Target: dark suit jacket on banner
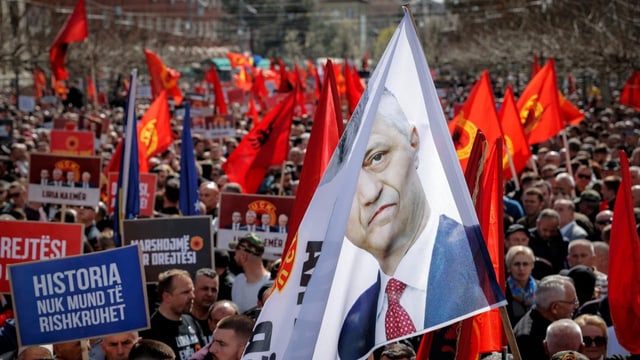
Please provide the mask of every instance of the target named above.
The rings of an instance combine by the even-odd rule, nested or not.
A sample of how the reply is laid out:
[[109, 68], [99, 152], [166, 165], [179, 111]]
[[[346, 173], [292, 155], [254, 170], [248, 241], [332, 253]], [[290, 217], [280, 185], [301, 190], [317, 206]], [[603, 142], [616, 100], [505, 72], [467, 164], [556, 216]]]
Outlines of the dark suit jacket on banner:
[[[504, 299], [497, 284], [492, 287], [490, 279], [493, 269], [487, 251], [482, 251], [483, 239], [478, 225], [467, 227], [442, 214], [439, 219], [435, 242], [432, 253], [427, 286], [427, 296], [425, 300], [425, 316], [423, 324], [415, 324], [417, 330], [440, 327], [453, 320], [486, 307], [490, 304]], [[377, 304], [381, 289], [381, 277], [379, 272], [376, 282], [360, 295], [346, 316], [339, 338], [338, 351], [341, 359], [355, 359], [364, 357], [375, 345], [380, 345], [381, 338], [376, 344], [376, 326], [384, 326], [384, 314], [377, 314], [378, 304]], [[418, 241], [427, 241], [422, 236]]]

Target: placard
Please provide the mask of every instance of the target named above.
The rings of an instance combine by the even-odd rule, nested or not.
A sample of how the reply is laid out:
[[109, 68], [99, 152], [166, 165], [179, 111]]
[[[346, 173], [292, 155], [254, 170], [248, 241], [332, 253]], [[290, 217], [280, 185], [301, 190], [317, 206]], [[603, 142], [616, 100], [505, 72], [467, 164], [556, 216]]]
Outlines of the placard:
[[[219, 222], [220, 226], [217, 235], [217, 248], [228, 250], [234, 250], [228, 245], [233, 241], [235, 241], [249, 232], [254, 232], [265, 241], [265, 251], [263, 258], [270, 260], [275, 260], [281, 257], [288, 230], [288, 219], [293, 208], [294, 196], [280, 196], [258, 195], [227, 193], [221, 193]], [[254, 218], [254, 227], [252, 231], [247, 225], [248, 217]], [[263, 214], [266, 225], [262, 225]], [[253, 212], [256, 217], [250, 216], [249, 212]]]
[[31, 112], [35, 110], [35, 104], [36, 106], [35, 98], [34, 96], [30, 96], [20, 95], [18, 99], [18, 106], [19, 110], [27, 112]]
[[0, 220], [0, 228], [3, 232], [0, 236], [0, 293], [10, 293], [9, 278], [7, 269], [8, 265], [32, 261], [63, 257], [71, 255], [77, 255], [82, 253], [83, 224], [51, 223], [40, 222], [8, 221]]
[[20, 264], [10, 266], [11, 282], [18, 337], [21, 346], [52, 343], [104, 336], [111, 334], [148, 328], [149, 320], [144, 280], [140, 258], [140, 252], [138, 246], [130, 246], [60, 259]]
[[67, 156], [36, 153], [31, 153], [30, 158], [28, 201], [56, 204], [64, 204], [78, 206], [97, 206], [100, 199], [100, 190], [99, 185], [100, 179], [101, 157], [93, 157]]
[[52, 154], [65, 155], [90, 156], [94, 156], [94, 133], [88, 131], [51, 130], [51, 139], [50, 146]]
[[[153, 215], [155, 203], [155, 197], [157, 182], [157, 174], [149, 173], [141, 173], [139, 179], [140, 209], [139, 217], [152, 217]], [[117, 192], [118, 174], [117, 172], [110, 172], [108, 175], [108, 210], [109, 214], [113, 214], [115, 205], [115, 196]]]
[[145, 219], [123, 220], [123, 244], [141, 245], [142, 257], [147, 282], [157, 282], [158, 276], [161, 272], [174, 268], [180, 268], [193, 274], [199, 269], [205, 267], [213, 268], [212, 221], [210, 216], [190, 216], [186, 217], [174, 217]]

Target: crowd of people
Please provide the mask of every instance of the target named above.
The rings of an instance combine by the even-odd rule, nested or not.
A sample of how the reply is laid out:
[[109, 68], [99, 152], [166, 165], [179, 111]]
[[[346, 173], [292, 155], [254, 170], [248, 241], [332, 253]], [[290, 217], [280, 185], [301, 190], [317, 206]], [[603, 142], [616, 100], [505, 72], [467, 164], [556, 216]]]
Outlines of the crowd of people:
[[[504, 202], [506, 291], [508, 315], [523, 359], [565, 358], [566, 352], [593, 360], [629, 358], [630, 354], [617, 343], [609, 311], [607, 273], [609, 260], [608, 251], [616, 195], [621, 182], [618, 150], [623, 150], [629, 155], [636, 220], [640, 217], [640, 116], [630, 109], [595, 101], [582, 103], [587, 118], [577, 125], [565, 128], [568, 140], [566, 147], [558, 136], [533, 147], [534, 155], [527, 168], [505, 186]], [[90, 359], [122, 360], [127, 358], [182, 359], [239, 359], [278, 270], [279, 263], [264, 260], [264, 240], [251, 232], [233, 243], [234, 252], [215, 249], [215, 268], [203, 268], [192, 274], [178, 268], [162, 272], [149, 292], [151, 328], [140, 332], [130, 332], [94, 339], [23, 348], [17, 348], [10, 293], [1, 297], [0, 332], [0, 352], [3, 358], [80, 360], [85, 352]], [[102, 158], [105, 167], [121, 137], [124, 110], [117, 107], [92, 108], [83, 102], [52, 107], [44, 105], [29, 113], [17, 110], [8, 96], [0, 108], [0, 118], [13, 119], [13, 132], [0, 153], [0, 220], [31, 221], [63, 221], [84, 224], [84, 253], [114, 248], [112, 220], [103, 201], [93, 206], [63, 207], [28, 201], [29, 154], [50, 152], [49, 134], [53, 120], [62, 117], [73, 120], [110, 118], [109, 128], [96, 147], [96, 154]], [[253, 119], [246, 118], [237, 103], [230, 107], [236, 119], [237, 137], [213, 140], [194, 135], [193, 143], [199, 178], [200, 213], [211, 216], [215, 226], [221, 192], [243, 193], [243, 188], [228, 180], [221, 166], [251, 128]], [[294, 119], [291, 126], [289, 158], [284, 167], [274, 167], [264, 178], [258, 194], [295, 195], [312, 125], [310, 115]], [[158, 176], [154, 216], [175, 216], [179, 214], [180, 140], [176, 140], [165, 152], [150, 159], [149, 168]], [[411, 359], [415, 356], [416, 339], [390, 346], [375, 353], [376, 359]], [[175, 139], [179, 139], [181, 118], [173, 117], [172, 124]], [[454, 93], [465, 94], [464, 87]]]

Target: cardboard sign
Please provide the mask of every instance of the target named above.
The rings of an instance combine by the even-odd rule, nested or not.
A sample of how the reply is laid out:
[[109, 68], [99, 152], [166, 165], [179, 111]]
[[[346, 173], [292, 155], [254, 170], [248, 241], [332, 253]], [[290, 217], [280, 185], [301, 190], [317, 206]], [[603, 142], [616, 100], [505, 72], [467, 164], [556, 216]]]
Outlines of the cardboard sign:
[[83, 224], [75, 224], [34, 222], [26, 223], [22, 221], [0, 221], [0, 227], [2, 231], [0, 238], [0, 293], [9, 293], [10, 289], [8, 272], [7, 267], [12, 264], [82, 254], [82, 248]]
[[175, 217], [127, 220], [123, 221], [123, 243], [127, 245], [139, 245], [142, 251], [142, 258], [147, 282], [157, 282], [158, 276], [161, 272], [177, 267], [192, 273], [203, 267], [213, 267], [212, 225], [210, 216], [190, 216], [188, 217]]
[[50, 147], [53, 154], [67, 155], [90, 156], [94, 156], [94, 133], [87, 131], [78, 131], [56, 130], [51, 130], [51, 140]]
[[[154, 209], [157, 180], [157, 174], [145, 173], [140, 174], [139, 183], [140, 205], [140, 211], [139, 215], [142, 217], [152, 217]], [[109, 214], [113, 214], [115, 205], [115, 198], [117, 191], [118, 173], [114, 172], [111, 172], [107, 175], [109, 176], [108, 189], [108, 210]]]
[[67, 156], [32, 153], [30, 159], [28, 201], [56, 204], [63, 204], [79, 206], [96, 206], [100, 199], [100, 190], [99, 185], [100, 179], [101, 157], [89, 157]]
[[[265, 251], [263, 258], [270, 260], [275, 260], [281, 257], [288, 230], [288, 220], [293, 207], [294, 197], [288, 196], [276, 196], [221, 193], [219, 222], [220, 226], [217, 235], [217, 248], [231, 250], [230, 243], [252, 231], [247, 225], [248, 218], [252, 215], [246, 213], [251, 212], [255, 213], [254, 227], [253, 232], [265, 240]], [[268, 218], [268, 225], [262, 226], [263, 214], [265, 222]]]
[[197, 117], [193, 117], [191, 121], [191, 133], [200, 135], [205, 138], [215, 140], [231, 137], [235, 137], [236, 133], [235, 122], [233, 115], [215, 115], [217, 116]]
[[149, 323], [145, 286], [140, 258], [140, 252], [137, 246], [129, 246], [106, 251], [102, 251], [68, 258], [14, 265], [10, 266], [12, 291], [17, 327], [18, 339], [21, 346], [76, 340], [147, 328]]
[[35, 110], [35, 104], [36, 106], [35, 97], [33, 96], [28, 96], [20, 95], [18, 99], [18, 106], [19, 110], [27, 112], [31, 112]]

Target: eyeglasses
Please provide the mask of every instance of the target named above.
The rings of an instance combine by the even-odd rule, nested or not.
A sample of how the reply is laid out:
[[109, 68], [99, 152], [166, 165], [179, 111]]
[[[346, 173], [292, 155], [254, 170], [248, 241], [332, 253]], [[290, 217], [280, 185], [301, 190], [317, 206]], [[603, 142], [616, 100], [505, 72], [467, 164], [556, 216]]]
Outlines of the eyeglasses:
[[576, 307], [578, 307], [580, 304], [578, 298], [576, 298], [576, 299], [572, 301], [560, 300], [554, 302], [558, 303], [562, 303], [575, 306]]
[[607, 225], [612, 223], [612, 220], [610, 219], [606, 219], [602, 220], [596, 220], [596, 224], [601, 225]]
[[591, 175], [585, 174], [577, 174], [577, 176], [578, 178], [587, 180], [591, 179]]
[[590, 337], [584, 336], [583, 339], [585, 346], [589, 347], [594, 346], [598, 347], [605, 346], [607, 343], [607, 337], [603, 336]]
[[18, 193], [13, 193], [9, 192], [7, 196], [8, 199], [15, 197], [21, 196], [20, 195], [19, 191]]
[[512, 265], [512, 266], [517, 267], [528, 267], [532, 265], [532, 263], [530, 262], [514, 262]]

